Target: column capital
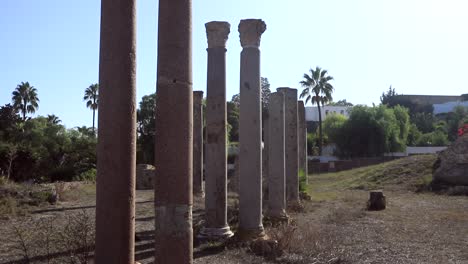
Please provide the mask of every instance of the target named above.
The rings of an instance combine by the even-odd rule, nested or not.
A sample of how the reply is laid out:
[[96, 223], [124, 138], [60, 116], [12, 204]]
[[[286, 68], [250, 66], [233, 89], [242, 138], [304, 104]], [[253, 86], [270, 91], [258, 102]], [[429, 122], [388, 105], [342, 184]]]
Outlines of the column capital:
[[266, 31], [266, 25], [264, 21], [260, 19], [246, 19], [240, 21], [238, 28], [240, 35], [240, 40], [242, 48], [253, 47], [258, 48], [260, 45], [261, 35]]
[[225, 48], [229, 33], [230, 33], [230, 25], [228, 22], [218, 21], [213, 21], [205, 24], [206, 31], [208, 42], [208, 48], [213, 48], [220, 47]]
[[203, 98], [203, 96], [204, 92], [202, 91], [193, 91], [193, 95], [199, 97]]

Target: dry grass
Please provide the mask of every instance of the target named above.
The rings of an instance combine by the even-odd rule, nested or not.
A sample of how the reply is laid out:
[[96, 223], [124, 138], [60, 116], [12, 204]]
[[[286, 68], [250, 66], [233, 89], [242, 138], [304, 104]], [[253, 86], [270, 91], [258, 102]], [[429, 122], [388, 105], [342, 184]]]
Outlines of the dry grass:
[[[230, 264], [239, 263], [288, 263], [292, 264], [319, 263], [335, 264], [342, 263], [427, 263], [431, 264], [448, 263], [468, 263], [468, 197], [458, 196], [437, 195], [427, 192], [415, 192], [428, 183], [434, 156], [417, 156], [360, 169], [336, 173], [309, 176], [309, 193], [313, 200], [304, 202], [301, 210], [288, 212], [294, 221], [288, 226], [270, 227], [266, 230], [270, 237], [278, 240], [278, 253], [273, 257], [256, 256], [249, 251], [249, 247], [238, 247], [226, 248], [216, 245], [212, 245], [216, 250], [203, 251], [201, 245], [195, 249], [195, 264], [216, 263]], [[29, 228], [39, 226], [42, 218], [52, 220], [54, 233], [48, 240], [46, 233], [40, 234], [42, 246], [57, 240], [68, 241], [57, 233], [63, 232], [70, 234], [69, 239], [76, 238], [80, 241], [92, 241], [92, 234], [86, 240], [76, 232], [84, 228], [66, 228], [67, 222], [80, 211], [75, 208], [86, 207], [90, 220], [94, 219], [95, 185], [84, 185], [76, 189], [64, 191], [61, 196], [65, 200], [57, 205], [48, 205], [42, 210], [28, 216], [14, 216], [9, 219], [0, 219], [0, 263], [15, 260], [25, 259], [26, 254], [18, 236], [12, 227], [21, 228], [23, 223]], [[137, 191], [136, 221], [137, 243], [136, 248], [137, 260], [141, 263], [152, 263], [154, 254], [154, 218], [153, 191]], [[386, 211], [370, 212], [364, 210], [369, 195], [367, 189], [383, 188], [388, 203]], [[50, 251], [54, 257], [48, 263], [72, 263], [70, 256], [76, 256], [78, 253], [56, 256], [57, 252], [75, 252], [70, 248], [52, 246]], [[203, 223], [204, 212], [203, 199], [197, 197], [194, 201], [194, 222]], [[229, 196], [229, 221], [234, 230], [237, 223], [236, 196]], [[27, 254], [32, 259], [42, 256], [41, 262], [47, 262], [46, 246], [41, 248], [28, 250]], [[27, 235], [36, 236], [33, 229], [24, 236], [25, 246], [29, 244]], [[66, 242], [74, 248], [87, 248], [82, 244]], [[41, 228], [36, 229], [47, 230], [47, 224], [43, 223]], [[73, 261], [80, 262], [79, 258], [75, 257]], [[26, 222], [31, 218], [34, 222]]]

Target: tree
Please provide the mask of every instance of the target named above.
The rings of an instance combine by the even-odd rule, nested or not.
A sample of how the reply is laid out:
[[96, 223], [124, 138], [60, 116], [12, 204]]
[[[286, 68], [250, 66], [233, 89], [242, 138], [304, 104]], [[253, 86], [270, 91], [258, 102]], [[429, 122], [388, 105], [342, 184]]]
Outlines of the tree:
[[267, 112], [268, 108], [269, 98], [271, 93], [270, 88], [270, 84], [267, 77], [261, 77], [261, 95], [262, 111], [263, 113]]
[[15, 134], [15, 131], [17, 127], [17, 124], [22, 120], [19, 116], [16, 108], [10, 104], [6, 104], [5, 106], [0, 107], [0, 140], [9, 141], [12, 139]]
[[344, 100], [340, 100], [336, 102], [330, 102], [326, 105], [333, 106], [353, 106], [353, 104], [349, 102], [348, 103], [346, 99], [342, 99]]
[[326, 131], [331, 141], [335, 142], [338, 148], [338, 154], [343, 157], [369, 157], [382, 155], [383, 153], [404, 151], [408, 139], [409, 125], [409, 119], [406, 108], [400, 108], [395, 109], [389, 108], [384, 105], [376, 107], [356, 106], [350, 111], [350, 115], [348, 119], [344, 119], [335, 118], [330, 121], [326, 120]]
[[137, 127], [138, 137], [137, 144], [138, 148], [137, 157], [138, 161], [143, 163], [152, 164], [154, 163], [154, 155], [155, 133], [155, 127], [156, 105], [156, 92], [148, 95], [143, 96], [141, 101], [139, 104], [139, 108], [137, 111]]
[[318, 111], [319, 117], [319, 155], [323, 154], [322, 153], [322, 127], [321, 108], [321, 104], [323, 105], [328, 102], [332, 101], [332, 95], [334, 88], [329, 82], [334, 78], [329, 76], [327, 70], [324, 70], [317, 66], [315, 70], [311, 68], [310, 71], [310, 75], [306, 73], [303, 75], [303, 79], [300, 83], [303, 88], [304, 88], [300, 95], [300, 98], [306, 98], [305, 103], [306, 105], [310, 100], [312, 104], [317, 104]]
[[330, 113], [324, 121], [323, 124], [323, 130], [324, 136], [328, 137], [330, 140], [335, 139], [339, 136], [337, 134], [346, 121], [347, 119], [344, 115], [335, 113]]
[[231, 127], [231, 129], [229, 133], [229, 138], [230, 142], [237, 142], [239, 139], [239, 109], [237, 105], [233, 102], [227, 102], [227, 122]]
[[[261, 77], [261, 97], [262, 109], [262, 113], [266, 111], [268, 107], [269, 97], [271, 93], [270, 86], [270, 84], [267, 77]], [[231, 99], [231, 102], [235, 104], [239, 109], [240, 105], [240, 94], [234, 94]]]
[[381, 104], [388, 105], [393, 97], [397, 96], [398, 95], [395, 90], [395, 88], [392, 88], [391, 84], [387, 92], [386, 93], [384, 92], [380, 98]]
[[86, 107], [90, 108], [93, 112], [93, 122], [92, 124], [93, 132], [95, 132], [95, 113], [98, 108], [99, 96], [98, 92], [99, 88], [99, 84], [95, 83], [96, 84], [92, 84], [87, 88], [85, 90], [85, 94], [83, 98], [84, 101], [86, 101]]
[[55, 125], [60, 123], [61, 121], [58, 116], [51, 114], [53, 115], [47, 115], [47, 121], [50, 123]]
[[34, 113], [38, 108], [38, 103], [39, 101], [37, 93], [37, 89], [29, 84], [29, 82], [21, 82], [21, 84], [18, 84], [16, 88], [12, 94], [12, 99], [13, 105], [17, 110], [21, 112], [23, 121], [27, 120], [26, 119], [26, 114], [30, 113]]

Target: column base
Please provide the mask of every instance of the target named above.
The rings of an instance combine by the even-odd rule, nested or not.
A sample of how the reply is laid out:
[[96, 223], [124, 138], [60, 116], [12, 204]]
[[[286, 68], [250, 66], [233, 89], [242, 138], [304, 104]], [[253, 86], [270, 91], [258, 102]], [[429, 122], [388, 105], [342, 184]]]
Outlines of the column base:
[[202, 240], [209, 240], [213, 241], [222, 240], [232, 237], [234, 235], [229, 226], [225, 226], [227, 227], [217, 228], [205, 228], [207, 227], [202, 228], [200, 232], [197, 237]]
[[288, 211], [299, 212], [305, 211], [304, 210], [304, 206], [300, 200], [298, 199], [299, 200], [295, 200], [287, 201], [287, 207]]
[[274, 226], [284, 224], [289, 224], [290, 222], [290, 218], [285, 211], [286, 210], [283, 210], [279, 212], [269, 211], [267, 211], [266, 217]]
[[260, 238], [264, 238], [266, 235], [264, 231], [263, 227], [261, 227], [257, 229], [244, 229], [240, 228], [236, 234], [236, 236], [237, 240], [242, 241], [248, 241], [255, 240]]
[[193, 196], [204, 198], [205, 196], [205, 192], [203, 191], [199, 191], [197, 192], [193, 192]]

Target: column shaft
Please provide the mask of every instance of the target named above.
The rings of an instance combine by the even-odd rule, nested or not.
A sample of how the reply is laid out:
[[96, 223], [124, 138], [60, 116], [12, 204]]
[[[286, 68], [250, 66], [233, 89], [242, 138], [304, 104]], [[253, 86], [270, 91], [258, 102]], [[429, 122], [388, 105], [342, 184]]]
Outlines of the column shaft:
[[286, 170], [286, 196], [288, 202], [294, 202], [299, 201], [299, 191], [298, 168], [299, 164], [298, 145], [298, 127], [297, 104], [297, 90], [290, 88], [277, 88], [278, 92], [284, 93], [285, 97], [285, 148]]
[[134, 260], [135, 193], [136, 149], [136, 102], [135, 98], [136, 70], [136, 4], [134, 0], [123, 1], [101, 0], [101, 23], [99, 79], [100, 91], [98, 119], [98, 142], [97, 151], [99, 158], [97, 164], [96, 236], [95, 263], [133, 264]]
[[285, 172], [285, 128], [284, 97], [284, 93], [275, 92], [270, 95], [269, 108], [269, 120], [268, 129], [270, 142], [272, 142], [268, 148], [269, 156], [269, 160], [268, 164], [269, 170], [269, 174], [267, 180], [269, 192], [268, 205], [268, 217], [276, 219], [288, 219], [285, 211], [286, 207], [286, 194], [285, 189], [286, 185]]
[[184, 264], [193, 262], [192, 196], [193, 115], [192, 72], [192, 31], [192, 0], [181, 1], [159, 0], [158, 33], [158, 51], [156, 121], [155, 164], [157, 169], [157, 176], [155, 180], [155, 263], [168, 264], [179, 263]]
[[206, 195], [205, 199], [206, 221], [206, 225], [200, 232], [200, 237], [212, 240], [227, 238], [233, 235], [227, 223], [227, 174], [226, 125], [227, 121], [226, 96], [226, 43], [230, 29], [230, 24], [226, 22], [214, 21], [205, 24], [208, 42], [207, 97], [206, 124], [206, 142], [205, 146], [206, 156], [206, 165], [205, 169], [206, 181]]
[[302, 174], [304, 178], [303, 184], [307, 185], [308, 172], [307, 165], [307, 132], [305, 116], [305, 109], [304, 102], [302, 101], [298, 101], [298, 141], [299, 163], [299, 170], [300, 174]]
[[203, 98], [203, 91], [194, 91], [193, 94], [193, 194], [202, 196], [204, 195], [203, 172], [203, 106], [202, 102]]
[[239, 157], [239, 232], [241, 238], [248, 239], [264, 236], [262, 220], [262, 132], [260, 68], [260, 52], [259, 48], [261, 36], [266, 29], [266, 25], [262, 20], [256, 19], [247, 19], [240, 22], [239, 27], [240, 39], [243, 49], [241, 53], [240, 74], [240, 101], [239, 144], [240, 148]]
[[223, 47], [208, 48], [207, 102], [206, 123], [206, 134], [207, 132], [206, 145], [206, 193], [205, 205], [206, 213], [206, 228], [211, 229], [222, 229], [227, 227], [227, 176], [226, 123], [226, 64], [225, 57], [226, 49]]
[[239, 193], [240, 219], [239, 228], [249, 232], [258, 232], [263, 232], [262, 217], [262, 158], [261, 145], [262, 141], [261, 128], [261, 104], [260, 81], [260, 51], [256, 48], [244, 48], [241, 54], [240, 91], [241, 104], [240, 111], [239, 141], [240, 149], [239, 158], [240, 166]]

